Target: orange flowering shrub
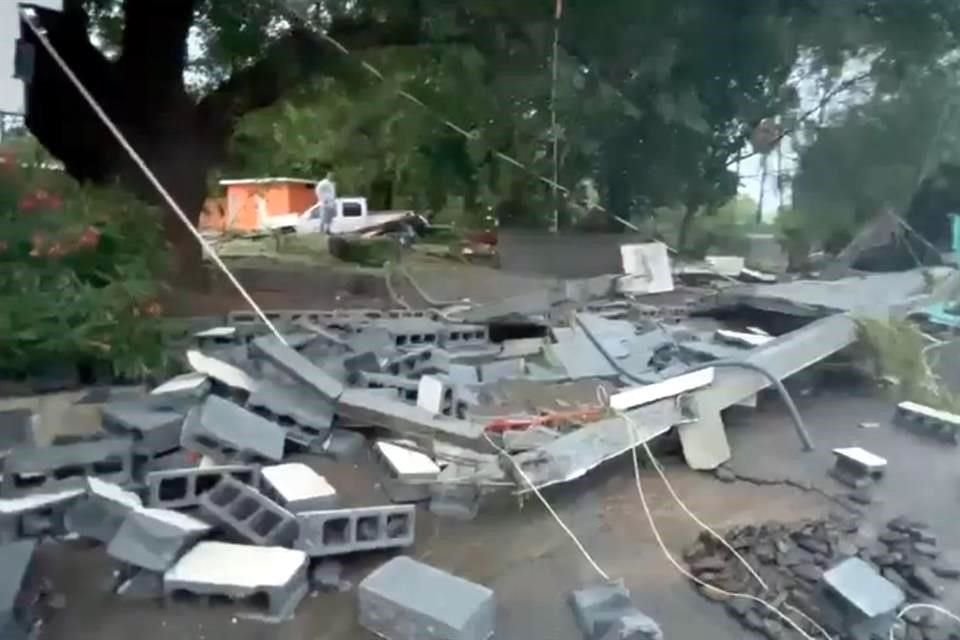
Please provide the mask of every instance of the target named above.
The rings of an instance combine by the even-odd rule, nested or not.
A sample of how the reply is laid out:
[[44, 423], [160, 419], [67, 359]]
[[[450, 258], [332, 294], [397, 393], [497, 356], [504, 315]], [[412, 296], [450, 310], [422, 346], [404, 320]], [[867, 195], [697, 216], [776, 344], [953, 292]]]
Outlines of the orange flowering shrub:
[[8, 155], [0, 155], [0, 352], [0, 377], [29, 375], [48, 366], [62, 364], [110, 364], [118, 375], [137, 378], [161, 362], [164, 357], [158, 275], [163, 271], [166, 253], [158, 213], [130, 196], [117, 190], [81, 187], [59, 172], [25, 166]]

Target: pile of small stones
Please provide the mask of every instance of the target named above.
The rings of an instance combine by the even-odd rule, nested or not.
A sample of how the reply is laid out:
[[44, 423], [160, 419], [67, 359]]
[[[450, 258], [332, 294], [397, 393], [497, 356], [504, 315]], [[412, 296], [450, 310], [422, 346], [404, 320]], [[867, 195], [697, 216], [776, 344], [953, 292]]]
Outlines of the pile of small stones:
[[[940, 598], [944, 590], [944, 580], [960, 580], [960, 565], [953, 565], [938, 548], [936, 539], [926, 524], [904, 517], [894, 518], [882, 532], [848, 515], [837, 513], [826, 519], [787, 523], [771, 522], [734, 528], [725, 534], [725, 538], [755, 570], [767, 585], [766, 591], [734, 555], [706, 531], [683, 553], [690, 572], [702, 581], [731, 593], [744, 593], [763, 598], [813, 636], [823, 636], [805, 615], [825, 628], [835, 638], [843, 638], [843, 630], [830, 628], [814, 594], [823, 572], [851, 557], [858, 556], [905, 592], [908, 602], [930, 602]], [[773, 640], [798, 638], [799, 634], [774, 613], [760, 604], [743, 598], [733, 598], [695, 584], [701, 595], [713, 601], [724, 603], [728, 611], [746, 628]], [[901, 640], [960, 640], [960, 629], [945, 618], [928, 610], [912, 610], [904, 617], [907, 624], [895, 630], [895, 637]]]

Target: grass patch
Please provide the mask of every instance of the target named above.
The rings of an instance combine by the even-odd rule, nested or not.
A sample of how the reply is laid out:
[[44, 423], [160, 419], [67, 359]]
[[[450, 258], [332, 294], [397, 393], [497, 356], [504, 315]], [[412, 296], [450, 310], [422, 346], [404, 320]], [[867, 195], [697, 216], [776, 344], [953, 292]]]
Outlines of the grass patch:
[[860, 343], [876, 378], [891, 380], [891, 388], [897, 401], [908, 400], [939, 409], [960, 414], [960, 396], [946, 389], [930, 367], [927, 357], [930, 346], [935, 344], [913, 324], [905, 320], [883, 321], [871, 319], [858, 319]]

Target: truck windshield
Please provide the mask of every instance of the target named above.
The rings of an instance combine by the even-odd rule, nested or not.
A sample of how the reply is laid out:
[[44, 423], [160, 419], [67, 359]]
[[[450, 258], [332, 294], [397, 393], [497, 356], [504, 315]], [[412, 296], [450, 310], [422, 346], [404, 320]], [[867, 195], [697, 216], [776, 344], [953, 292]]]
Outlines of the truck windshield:
[[361, 217], [363, 212], [363, 208], [361, 204], [353, 202], [344, 202], [342, 205], [342, 215], [345, 217]]

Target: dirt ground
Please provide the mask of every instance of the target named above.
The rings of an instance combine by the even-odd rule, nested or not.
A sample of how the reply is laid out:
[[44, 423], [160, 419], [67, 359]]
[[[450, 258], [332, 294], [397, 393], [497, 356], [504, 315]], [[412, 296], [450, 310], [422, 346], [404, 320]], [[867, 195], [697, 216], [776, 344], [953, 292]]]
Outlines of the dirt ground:
[[[868, 518], [878, 522], [903, 513], [929, 521], [945, 549], [960, 548], [960, 531], [955, 520], [957, 492], [956, 448], [929, 442], [888, 425], [893, 405], [884, 399], [853, 395], [847, 391], [803, 399], [799, 406], [817, 443], [816, 451], [804, 454], [776, 398], [763, 403], [760, 409], [731, 416], [728, 429], [734, 452], [733, 467], [740, 473], [809, 482], [833, 494], [844, 490], [826, 476], [833, 447], [858, 444], [890, 459], [890, 469], [878, 492], [880, 502], [869, 508]], [[512, 497], [487, 504], [477, 521], [464, 523], [436, 519], [418, 511], [417, 542], [410, 555], [495, 589], [498, 601], [498, 638], [542, 638], [546, 640], [577, 640], [581, 637], [566, 602], [568, 591], [599, 579], [539, 503], [529, 501], [521, 508]], [[236, 607], [123, 601], [108, 591], [114, 564], [98, 549], [75, 544], [45, 544], [40, 567], [54, 589], [66, 597], [65, 607], [53, 611], [41, 630], [40, 640], [215, 639], [335, 640], [372, 638], [355, 624], [354, 592], [307, 596], [293, 620], [275, 626], [238, 617]], [[608, 574], [625, 579], [638, 606], [661, 623], [667, 638], [733, 640], [749, 637], [718, 605], [702, 599], [666, 561], [652, 537], [637, 496], [628, 457], [611, 462], [580, 481], [551, 489], [547, 496]], [[721, 483], [711, 475], [689, 471], [679, 459], [666, 458], [668, 473], [678, 492], [704, 520], [719, 529], [769, 520], [791, 520], [824, 514], [837, 507], [818, 494], [783, 486], [760, 487], [746, 482]], [[698, 534], [697, 526], [676, 506], [652, 471], [642, 474], [657, 522], [669, 546], [678, 552]], [[368, 504], [382, 499], [367, 466], [339, 465], [310, 459], [342, 492], [347, 503]], [[354, 582], [394, 554], [387, 552], [346, 559], [347, 577]], [[864, 430], [856, 425], [862, 421], [880, 421], [880, 429]]]

